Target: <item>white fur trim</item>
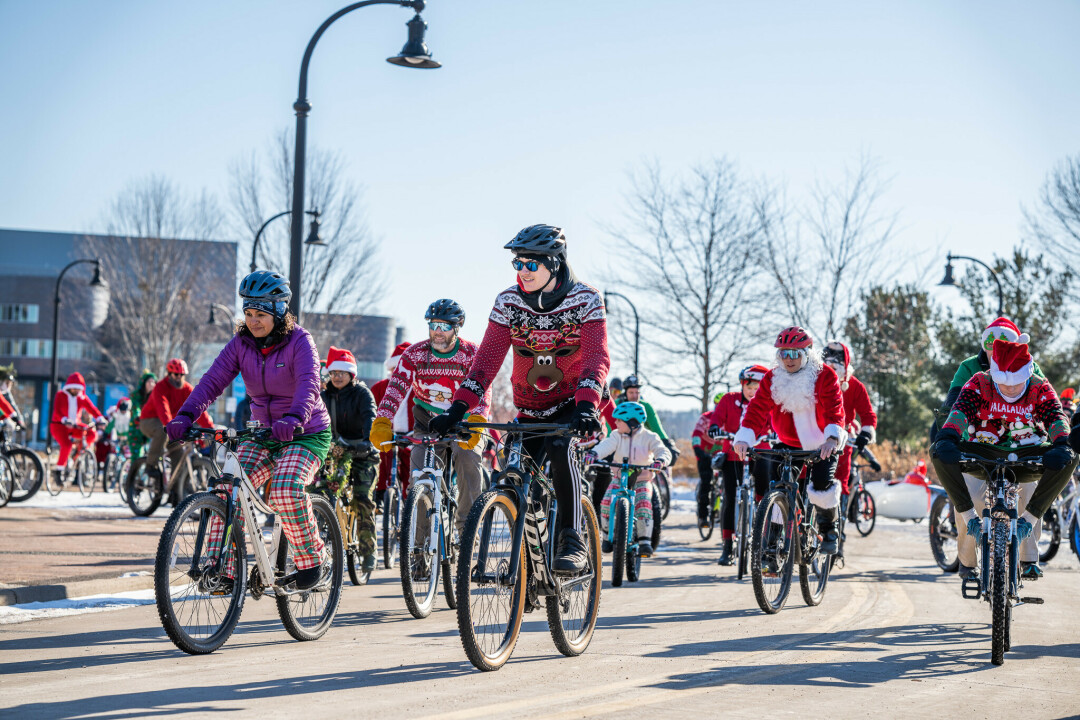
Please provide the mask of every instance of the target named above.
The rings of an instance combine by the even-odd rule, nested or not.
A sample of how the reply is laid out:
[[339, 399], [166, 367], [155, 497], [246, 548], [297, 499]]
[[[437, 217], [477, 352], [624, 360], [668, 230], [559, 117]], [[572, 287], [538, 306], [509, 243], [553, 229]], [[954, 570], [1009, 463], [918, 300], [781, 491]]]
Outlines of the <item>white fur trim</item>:
[[837, 439], [837, 447], [841, 448], [847, 443], [848, 433], [841, 427], [834, 424], [830, 424], [825, 427], [824, 436], [826, 439], [831, 437]]
[[71, 389], [77, 389], [81, 392], [85, 390], [85, 386], [75, 383], [69, 383], [64, 385], [62, 389], [66, 391], [66, 390]]
[[[66, 418], [75, 421], [78, 417], [78, 396], [73, 396], [68, 392], [68, 410]], [[75, 388], [79, 386], [71, 386]]]
[[[795, 428], [802, 448], [806, 450], [819, 448], [826, 442], [826, 434], [817, 426], [816, 407], [808, 410], [801, 410], [791, 413]], [[836, 426], [827, 426], [835, 428], [840, 429]]]
[[973, 507], [967, 510], [960, 513], [961, 516], [964, 521], [965, 525], [969, 521], [978, 517]]
[[990, 363], [990, 374], [995, 383], [1009, 385], [1015, 385], [1027, 382], [1033, 374], [1034, 361], [1032, 360], [1019, 370], [1012, 372], [1002, 371], [991, 356]]
[[1027, 334], [1019, 335], [1006, 326], [992, 326], [985, 328], [981, 335], [981, 345], [985, 345], [991, 333], [994, 333], [995, 336], [1000, 333], [1005, 335], [1005, 339], [1011, 342], [1018, 342], [1026, 344], [1029, 338]]
[[812, 484], [808, 484], [806, 489], [807, 493], [807, 497], [811, 503], [824, 510], [829, 510], [838, 507], [840, 500], [841, 490], [840, 483], [834, 480], [827, 490], [816, 490]]
[[327, 371], [342, 371], [350, 373], [355, 376], [357, 373], [357, 365], [343, 360], [337, 360], [327, 365]]
[[750, 428], [744, 426], [739, 428], [734, 437], [733, 443], [744, 443], [751, 447], [753, 447], [757, 438], [755, 432]]

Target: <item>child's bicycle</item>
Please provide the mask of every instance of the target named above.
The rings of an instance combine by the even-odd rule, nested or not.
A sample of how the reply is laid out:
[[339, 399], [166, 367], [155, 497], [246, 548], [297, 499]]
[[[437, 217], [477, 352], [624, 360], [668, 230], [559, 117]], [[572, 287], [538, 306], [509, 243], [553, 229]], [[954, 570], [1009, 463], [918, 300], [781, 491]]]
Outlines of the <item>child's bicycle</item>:
[[[639, 581], [641, 558], [635, 525], [634, 509], [635, 505], [635, 491], [630, 482], [631, 474], [635, 471], [655, 470], [652, 465], [637, 465], [629, 463], [629, 459], [625, 457], [621, 463], [600, 460], [596, 460], [592, 464], [609, 466], [613, 472], [618, 472], [618, 484], [611, 496], [607, 536], [612, 546], [612, 587], [619, 587], [623, 584], [624, 568], [626, 578], [632, 582]], [[654, 523], [657, 518], [654, 511]], [[653, 497], [655, 502], [655, 491]]]

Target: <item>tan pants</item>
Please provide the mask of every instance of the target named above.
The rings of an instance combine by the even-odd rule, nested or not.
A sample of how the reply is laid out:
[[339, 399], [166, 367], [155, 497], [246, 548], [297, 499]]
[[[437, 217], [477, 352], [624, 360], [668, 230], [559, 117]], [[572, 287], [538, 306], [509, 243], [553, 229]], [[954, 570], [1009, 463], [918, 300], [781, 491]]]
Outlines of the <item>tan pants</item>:
[[[960, 563], [967, 567], [977, 567], [977, 554], [974, 539], [967, 533], [966, 524], [960, 514], [954, 511], [958, 536], [958, 555]], [[1042, 519], [1038, 518], [1030, 535], [1021, 543], [1019, 558], [1021, 562], [1038, 562], [1038, 544], [1042, 528]], [[965, 472], [963, 477], [967, 485], [977, 516], [981, 518], [985, 503], [986, 482]], [[1037, 482], [1021, 483], [1017, 501], [1018, 516], [1022, 515], [1037, 486]]]
[[[146, 467], [156, 467], [163, 454], [168, 438], [163, 424], [156, 418], [146, 418], [139, 421], [139, 429], [150, 441], [146, 457]], [[169, 452], [169, 459], [174, 469], [178, 467], [183, 453], [183, 444], [178, 444], [175, 450]]]

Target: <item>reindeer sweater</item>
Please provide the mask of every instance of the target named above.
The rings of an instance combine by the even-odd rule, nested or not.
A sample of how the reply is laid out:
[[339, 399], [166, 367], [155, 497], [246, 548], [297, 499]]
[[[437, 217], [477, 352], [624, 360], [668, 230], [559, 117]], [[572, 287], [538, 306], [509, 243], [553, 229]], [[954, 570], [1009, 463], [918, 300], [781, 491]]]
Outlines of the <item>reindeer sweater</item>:
[[[434, 414], [440, 414], [449, 408], [455, 394], [468, 374], [477, 352], [477, 345], [459, 338], [456, 346], [451, 352], [443, 354], [432, 350], [430, 340], [413, 344], [405, 351], [391, 377], [377, 411], [377, 416], [393, 419], [403, 401], [412, 389], [413, 402]], [[476, 404], [476, 412], [486, 417], [490, 393], [481, 392]]]
[[578, 401], [587, 401], [599, 406], [610, 362], [607, 347], [605, 311], [599, 291], [579, 281], [551, 311], [535, 311], [525, 301], [515, 285], [497, 296], [489, 321], [489, 325], [467, 378], [453, 399], [465, 401], [471, 409], [480, 403], [504, 361], [508, 350], [513, 349], [512, 387], [514, 403], [521, 415], [538, 419], [551, 418]]

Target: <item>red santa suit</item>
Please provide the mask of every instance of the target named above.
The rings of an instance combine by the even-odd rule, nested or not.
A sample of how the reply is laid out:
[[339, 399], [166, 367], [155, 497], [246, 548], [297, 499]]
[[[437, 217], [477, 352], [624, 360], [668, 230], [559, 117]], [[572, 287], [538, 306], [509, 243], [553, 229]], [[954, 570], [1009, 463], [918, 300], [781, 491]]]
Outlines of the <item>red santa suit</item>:
[[[92, 446], [97, 438], [93, 428], [83, 425], [79, 419], [80, 412], [85, 411], [96, 421], [105, 422], [103, 415], [85, 394], [85, 382], [82, 375], [77, 372], [71, 374], [67, 379], [64, 386], [58, 391], [53, 401], [50, 422], [50, 433], [59, 446], [59, 454], [55, 468], [60, 469], [65, 468], [73, 442], [85, 434], [87, 443]], [[72, 395], [68, 389], [77, 389], [79, 393]]]

